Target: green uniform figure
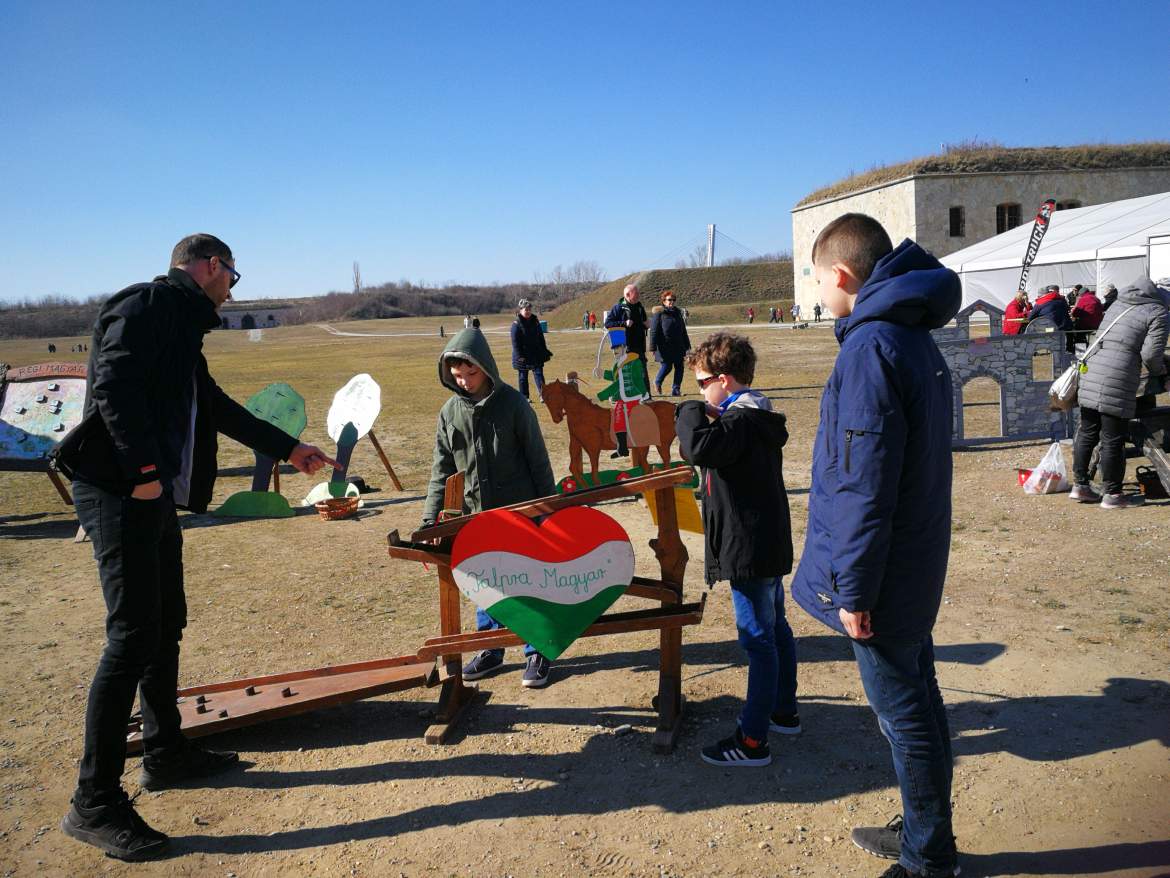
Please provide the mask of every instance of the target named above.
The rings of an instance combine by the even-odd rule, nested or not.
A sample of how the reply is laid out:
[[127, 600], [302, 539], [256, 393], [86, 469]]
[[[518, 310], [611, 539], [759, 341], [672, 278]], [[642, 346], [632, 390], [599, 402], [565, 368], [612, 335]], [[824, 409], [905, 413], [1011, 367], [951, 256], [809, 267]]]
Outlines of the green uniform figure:
[[598, 393], [598, 399], [604, 401], [613, 400], [612, 425], [618, 448], [611, 457], [615, 458], [627, 456], [629, 452], [627, 444], [628, 413], [648, 397], [644, 371], [637, 355], [633, 353], [625, 353], [625, 348], [616, 348], [614, 352], [619, 357], [615, 361], [615, 368], [603, 372], [603, 378], [611, 382]]

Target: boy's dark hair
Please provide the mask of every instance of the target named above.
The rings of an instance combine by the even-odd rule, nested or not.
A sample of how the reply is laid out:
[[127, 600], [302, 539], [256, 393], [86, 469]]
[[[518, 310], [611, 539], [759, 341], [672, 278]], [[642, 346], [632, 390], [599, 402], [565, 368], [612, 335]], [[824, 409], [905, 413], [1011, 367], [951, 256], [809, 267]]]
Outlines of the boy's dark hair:
[[187, 236], [174, 247], [171, 258], [170, 267], [178, 267], [202, 259], [208, 259], [214, 256], [219, 258], [228, 260], [232, 259], [232, 251], [223, 241], [209, 234], [200, 233]]
[[757, 357], [751, 342], [745, 337], [723, 332], [718, 332], [713, 334], [690, 353], [687, 358], [687, 365], [692, 368], [699, 367], [709, 371], [712, 375], [729, 374], [742, 384], [750, 386], [753, 380]]
[[457, 355], [446, 355], [443, 359], [445, 367], [449, 370], [452, 368], [460, 366], [471, 366], [476, 365], [468, 359]]
[[828, 266], [838, 263], [846, 265], [859, 282], [864, 283], [869, 277], [878, 261], [893, 250], [893, 245], [887, 233], [878, 221], [867, 215], [859, 213], [847, 213], [830, 222], [818, 235], [812, 247], [812, 263]]

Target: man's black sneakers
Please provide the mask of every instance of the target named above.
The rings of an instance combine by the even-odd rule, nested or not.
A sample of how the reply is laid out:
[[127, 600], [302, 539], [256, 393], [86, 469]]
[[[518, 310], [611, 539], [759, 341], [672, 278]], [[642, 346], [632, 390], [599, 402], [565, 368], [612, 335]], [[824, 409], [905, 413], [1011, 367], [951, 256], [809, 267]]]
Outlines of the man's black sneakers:
[[741, 731], [738, 727], [733, 735], [701, 750], [701, 758], [709, 764], [727, 767], [760, 767], [769, 765], [771, 761], [770, 748], [766, 740], [753, 745], [744, 739]]
[[60, 828], [67, 835], [77, 840], [97, 847], [112, 857], [128, 861], [142, 861], [156, 858], [166, 851], [169, 841], [166, 835], [153, 829], [137, 814], [132, 800], [123, 793], [120, 801], [110, 804], [84, 808], [71, 801], [71, 808], [61, 821]]
[[187, 741], [181, 750], [170, 753], [145, 756], [139, 778], [140, 785], [146, 790], [155, 791], [182, 786], [192, 781], [220, 774], [238, 765], [239, 757], [237, 753], [216, 751], [195, 742]]
[[[878, 878], [925, 878], [919, 873], [911, 872], [899, 863], [895, 863], [885, 872]], [[960, 874], [960, 870], [957, 866], [950, 874], [949, 878], [957, 878]]]
[[897, 859], [901, 854], [903, 819], [901, 815], [897, 815], [888, 822], [885, 827], [860, 827], [852, 829], [851, 840], [856, 846], [865, 851], [876, 856], [889, 859]]

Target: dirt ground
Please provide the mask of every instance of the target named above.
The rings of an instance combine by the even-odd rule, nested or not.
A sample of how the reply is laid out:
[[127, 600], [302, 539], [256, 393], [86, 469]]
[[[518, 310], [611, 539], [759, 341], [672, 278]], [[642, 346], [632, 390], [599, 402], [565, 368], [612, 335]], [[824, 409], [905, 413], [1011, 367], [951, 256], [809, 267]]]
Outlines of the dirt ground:
[[[685, 727], [676, 753], [660, 757], [651, 751], [657, 638], [647, 633], [579, 641], [556, 664], [547, 690], [519, 687], [520, 650], [510, 650], [508, 671], [481, 683], [486, 694], [448, 747], [422, 742], [437, 690], [419, 689], [221, 735], [211, 745], [239, 749], [247, 767], [205, 788], [141, 795], [140, 812], [173, 839], [173, 857], [147, 866], [120, 864], [63, 836], [56, 828], [75, 782], [87, 688], [103, 639], [103, 607], [90, 545], [71, 543], [76, 521], [41, 474], [0, 473], [0, 875], [430, 876], [877, 876], [887, 866], [849, 844], [851, 826], [883, 823], [900, 809], [888, 751], [866, 704], [847, 642], [788, 605], [798, 642], [803, 736], [773, 740], [774, 763], [761, 770], [720, 770], [701, 763], [697, 750], [732, 729], [746, 680], [725, 584], [712, 590], [705, 621], [684, 634]], [[1117, 513], [1071, 503], [1065, 495], [1029, 497], [1016, 484], [1016, 467], [1037, 464], [1045, 443], [1023, 443], [956, 453], [951, 574], [934, 638], [955, 748], [954, 824], [965, 876], [1170, 875], [1170, 549], [1170, 503]], [[279, 329], [250, 344], [243, 333], [216, 333], [207, 344], [213, 375], [240, 400], [272, 381], [288, 381], [308, 399], [307, 440], [325, 444], [324, 415], [333, 392], [354, 373], [368, 370], [383, 387], [384, 409], [376, 430], [407, 491], [394, 493], [368, 442], [359, 444], [351, 470], [380, 488], [357, 520], [327, 523], [310, 514], [266, 522], [183, 515], [190, 624], [183, 643], [183, 685], [412, 652], [438, 630], [434, 572], [386, 557], [386, 533], [418, 525], [441, 389], [435, 377], [439, 319], [353, 323], [342, 329], [386, 336], [334, 336], [314, 326]], [[837, 347], [825, 328], [796, 332], [763, 324], [747, 330], [761, 354], [756, 383], [788, 417], [792, 434], [783, 462], [800, 552], [819, 395]], [[591, 369], [598, 336], [579, 332], [552, 333], [550, 375]], [[637, 502], [604, 505], [631, 533], [641, 573], [654, 574], [649, 514]], [[250, 452], [224, 438], [215, 503], [247, 487]], [[567, 473], [567, 433], [538, 408], [557, 476]], [[42, 342], [0, 342], [0, 359], [18, 365], [48, 359]], [[688, 535], [687, 599], [702, 592], [700, 536]], [[298, 503], [316, 480], [293, 473], [281, 479], [285, 496]], [[996, 404], [976, 393], [968, 424], [986, 423]], [[508, 377], [506, 335], [488, 334]], [[135, 793], [138, 765], [129, 761], [125, 784]], [[618, 609], [645, 604], [625, 597]]]

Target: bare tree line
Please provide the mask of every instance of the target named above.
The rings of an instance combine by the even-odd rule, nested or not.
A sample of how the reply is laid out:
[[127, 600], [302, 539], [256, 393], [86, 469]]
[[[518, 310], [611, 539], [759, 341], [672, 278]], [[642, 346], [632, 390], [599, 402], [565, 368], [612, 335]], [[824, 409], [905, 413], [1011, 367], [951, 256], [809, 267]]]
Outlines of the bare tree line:
[[[373, 286], [362, 286], [360, 263], [353, 261], [353, 292], [331, 292], [326, 295], [293, 300], [282, 322], [297, 323], [403, 317], [501, 313], [514, 310], [521, 297], [532, 300], [538, 312], [549, 310], [595, 288], [605, 281], [605, 273], [595, 261], [578, 261], [565, 268], [558, 265], [546, 274], [536, 273], [533, 281], [482, 285], [452, 283], [440, 286], [429, 286], [404, 280]], [[0, 303], [0, 338], [39, 337], [46, 338], [90, 335], [101, 305], [109, 295], [93, 296], [81, 302], [57, 295], [48, 295], [36, 300], [29, 299], [16, 303]]]

